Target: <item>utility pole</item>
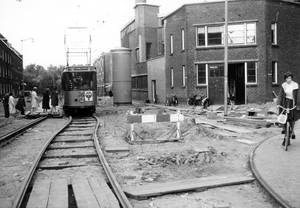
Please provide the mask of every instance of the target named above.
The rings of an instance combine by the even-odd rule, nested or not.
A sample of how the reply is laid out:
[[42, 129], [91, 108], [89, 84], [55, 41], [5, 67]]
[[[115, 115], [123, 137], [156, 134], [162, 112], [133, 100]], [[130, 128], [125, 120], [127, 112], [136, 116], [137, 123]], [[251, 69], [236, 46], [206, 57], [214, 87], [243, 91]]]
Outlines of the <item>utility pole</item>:
[[225, 0], [225, 26], [224, 43], [224, 116], [227, 116], [228, 112], [228, 102], [227, 104], [228, 96], [228, 0]]
[[32, 38], [28, 38], [26, 39], [22, 39], [21, 42], [21, 46], [22, 60], [22, 72], [23, 70], [22, 76], [22, 80], [23, 78], [22, 83], [22, 89], [23, 87], [22, 91], [24, 92], [25, 90], [25, 86], [24, 73], [25, 69], [24, 71], [24, 62], [23, 47], [23, 42], [28, 40], [32, 40], [30, 41], [34, 42], [34, 39]]

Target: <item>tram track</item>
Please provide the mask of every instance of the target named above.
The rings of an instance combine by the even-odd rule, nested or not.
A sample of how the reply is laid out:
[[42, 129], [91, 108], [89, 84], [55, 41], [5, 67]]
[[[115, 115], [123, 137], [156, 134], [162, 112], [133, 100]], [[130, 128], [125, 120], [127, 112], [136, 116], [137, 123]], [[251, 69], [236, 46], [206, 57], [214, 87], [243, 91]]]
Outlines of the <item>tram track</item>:
[[16, 129], [5, 134], [0, 137], [0, 147], [4, 146], [6, 144], [12, 140], [14, 138], [19, 135], [23, 133], [29, 128], [36, 125], [41, 122], [45, 120], [48, 117], [42, 117], [35, 119], [31, 122]]
[[[78, 118], [74, 119], [70, 118], [69, 122], [55, 133], [45, 144], [37, 157], [24, 181], [17, 197], [13, 205], [14, 208], [21, 207], [31, 207], [36, 205], [36, 203], [41, 203], [46, 205], [45, 207], [95, 207], [132, 207], [127, 198], [120, 187], [103, 155], [97, 136], [97, 132], [99, 125], [98, 118], [94, 117]], [[111, 186], [113, 190], [108, 187]]]

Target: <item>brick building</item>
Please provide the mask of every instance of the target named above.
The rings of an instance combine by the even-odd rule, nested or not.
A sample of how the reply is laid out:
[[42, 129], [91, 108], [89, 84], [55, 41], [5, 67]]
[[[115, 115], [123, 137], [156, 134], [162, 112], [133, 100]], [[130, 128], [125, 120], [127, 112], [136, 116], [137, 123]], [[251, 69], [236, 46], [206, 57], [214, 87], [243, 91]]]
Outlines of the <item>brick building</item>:
[[8, 92], [13, 92], [15, 96], [19, 94], [22, 87], [23, 77], [22, 63], [23, 59], [22, 60], [22, 55], [11, 46], [5, 37], [1, 34], [0, 35], [0, 98], [1, 98]]
[[111, 90], [112, 88], [112, 84], [113, 82], [112, 77], [112, 73], [111, 54], [106, 52], [103, 52], [93, 63], [97, 70], [97, 94], [99, 96], [107, 96], [110, 89]]
[[[135, 13], [135, 18], [121, 30], [121, 46], [132, 49], [132, 68], [133, 98], [141, 100], [148, 98], [152, 101], [156, 93], [160, 102], [164, 102], [167, 94], [176, 94], [181, 102], [185, 102], [190, 95], [203, 93], [209, 96], [214, 104], [224, 104], [224, 44], [225, 6], [224, 1], [186, 4], [164, 17], [159, 17], [159, 7], [147, 4], [145, 0], [136, 0]], [[229, 0], [228, 5], [228, 91], [238, 104], [261, 102], [266, 102], [273, 99], [273, 92], [278, 93], [280, 85], [283, 81], [283, 74], [287, 71], [293, 72], [296, 81], [300, 83], [300, 4], [295, 1], [271, 0]]]
[[[277, 92], [280, 84], [283, 80], [283, 74], [289, 70], [293, 72], [300, 82], [300, 74], [299, 70], [300, 62], [300, 4], [276, 0], [228, 1], [228, 92], [235, 96], [236, 102], [242, 104], [250, 102], [265, 102], [273, 99], [272, 91]], [[192, 94], [203, 92], [210, 97], [214, 103], [224, 103], [224, 18], [225, 10], [224, 1], [218, 2], [191, 4], [184, 5], [164, 18], [165, 23], [166, 63], [167, 92], [177, 94], [179, 98], [185, 99]]]

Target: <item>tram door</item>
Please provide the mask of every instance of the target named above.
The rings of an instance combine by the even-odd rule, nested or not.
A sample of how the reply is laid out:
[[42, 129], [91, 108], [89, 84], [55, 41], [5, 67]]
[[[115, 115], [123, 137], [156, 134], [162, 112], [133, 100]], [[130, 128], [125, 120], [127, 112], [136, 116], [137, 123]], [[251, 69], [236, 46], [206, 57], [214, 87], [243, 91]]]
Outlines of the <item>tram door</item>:
[[212, 64], [208, 66], [208, 75], [209, 97], [211, 101], [211, 104], [224, 104], [224, 65], [222, 64]]

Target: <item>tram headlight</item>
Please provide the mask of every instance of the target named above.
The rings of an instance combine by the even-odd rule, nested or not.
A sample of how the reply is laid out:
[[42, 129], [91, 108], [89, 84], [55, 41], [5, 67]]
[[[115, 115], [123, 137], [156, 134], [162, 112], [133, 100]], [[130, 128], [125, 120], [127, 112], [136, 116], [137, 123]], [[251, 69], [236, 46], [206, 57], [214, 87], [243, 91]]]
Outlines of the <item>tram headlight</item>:
[[84, 98], [80, 98], [79, 100], [82, 104], [84, 102]]

